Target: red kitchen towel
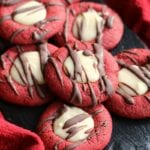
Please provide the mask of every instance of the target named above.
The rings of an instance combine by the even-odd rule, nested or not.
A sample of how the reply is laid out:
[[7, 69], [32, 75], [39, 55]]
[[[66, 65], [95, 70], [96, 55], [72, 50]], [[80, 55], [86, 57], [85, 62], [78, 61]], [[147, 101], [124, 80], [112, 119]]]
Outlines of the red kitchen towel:
[[39, 136], [34, 133], [30, 131], [17, 126], [10, 123], [6, 121], [3, 117], [1, 113], [0, 114], [0, 150], [44, 150], [44, 147], [42, 142]]
[[125, 23], [134, 31], [144, 40], [149, 47], [150, 47], [150, 0], [105, 0], [106, 3], [115, 10], [119, 13]]

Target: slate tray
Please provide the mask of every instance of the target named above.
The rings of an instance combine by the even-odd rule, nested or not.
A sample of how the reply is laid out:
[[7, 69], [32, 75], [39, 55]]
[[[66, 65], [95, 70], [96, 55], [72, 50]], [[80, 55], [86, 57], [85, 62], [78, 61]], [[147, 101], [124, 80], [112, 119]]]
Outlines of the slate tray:
[[[109, 144], [105, 149], [106, 150], [150, 150], [150, 119], [136, 120], [132, 120], [123, 118], [113, 115], [112, 114], [113, 122], [113, 127], [114, 125], [113, 131], [112, 138]], [[2, 111], [7, 120], [17, 125], [33, 131], [35, 131], [39, 116], [40, 116], [47, 106], [47, 105], [31, 108], [23, 107], [10, 104], [7, 103], [3, 101], [0, 101], [0, 111]], [[112, 51], [113, 54], [117, 54], [119, 52], [124, 49], [135, 48], [142, 48], [146, 47], [144, 43], [140, 40], [138, 36], [125, 26], [125, 29], [123, 37], [121, 41], [117, 47]], [[1, 52], [8, 47], [9, 47], [9, 43], [4, 44], [3, 46], [4, 41], [0, 38], [0, 46]]]

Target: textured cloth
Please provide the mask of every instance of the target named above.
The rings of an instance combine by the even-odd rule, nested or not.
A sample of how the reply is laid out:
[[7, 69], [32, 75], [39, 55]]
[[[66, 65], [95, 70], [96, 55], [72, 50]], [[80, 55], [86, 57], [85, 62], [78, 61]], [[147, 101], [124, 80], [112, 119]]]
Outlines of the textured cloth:
[[41, 140], [36, 134], [31, 132], [32, 131], [27, 130], [12, 124], [6, 121], [3, 117], [1, 113], [0, 114], [0, 150], [44, 150], [44, 148], [43, 144]]
[[150, 0], [105, 0], [106, 3], [111, 7], [117, 11], [120, 15], [125, 23], [135, 32], [144, 40], [149, 47], [150, 47]]

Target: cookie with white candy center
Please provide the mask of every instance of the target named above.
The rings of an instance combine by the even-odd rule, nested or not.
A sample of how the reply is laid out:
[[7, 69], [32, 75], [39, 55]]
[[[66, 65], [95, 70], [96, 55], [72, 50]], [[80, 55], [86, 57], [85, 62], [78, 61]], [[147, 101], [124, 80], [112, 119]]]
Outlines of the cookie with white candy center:
[[60, 0], [38, 0], [40, 1], [28, 0], [19, 1], [14, 0], [14, 1], [9, 0], [7, 1], [5, 0], [1, 2], [0, 9], [0, 35], [4, 38], [11, 41], [12, 43], [19, 44], [30, 44], [37, 43], [42, 41], [42, 42], [53, 36], [55, 34], [60, 30], [64, 23], [65, 19], [66, 16], [64, 3]]
[[119, 86], [115, 93], [112, 96], [106, 103], [107, 108], [111, 111], [119, 115], [124, 117], [137, 119], [142, 118], [149, 118], [150, 116], [150, 52], [149, 50], [139, 49], [129, 49], [131, 50], [126, 50], [122, 52], [116, 56], [117, 61], [120, 67], [119, 73], [118, 74]]
[[105, 49], [109, 50], [116, 46], [119, 42], [122, 37], [124, 28], [122, 22], [120, 18], [115, 12], [105, 5], [96, 3], [86, 2], [83, 2], [79, 3], [73, 4], [68, 7], [66, 11], [66, 19], [65, 24], [61, 31], [56, 34], [54, 38], [56, 39], [57, 43], [61, 46], [68, 42], [79, 42], [81, 41], [88, 45], [88, 43], [94, 43], [96, 40], [99, 33], [100, 31], [103, 36], [102, 38], [103, 42], [103, 45]]
[[48, 107], [41, 117], [38, 124], [37, 128], [37, 132], [41, 138], [44, 143], [46, 149], [52, 150], [50, 149], [69, 150], [74, 149], [76, 150], [85, 149], [89, 150], [102, 149], [107, 145], [110, 139], [112, 131], [112, 121], [110, 115], [106, 109], [103, 105], [96, 106], [95, 108], [89, 109], [90, 108], [82, 109], [77, 107], [64, 104], [60, 103], [54, 103]]
[[17, 46], [10, 49], [0, 56], [0, 95], [1, 99], [2, 99], [9, 102], [21, 105], [29, 106], [33, 106], [40, 105], [52, 100], [53, 98], [52, 94], [49, 91], [44, 78], [43, 71], [47, 62], [48, 58], [51, 54], [57, 50], [57, 47], [54, 46], [50, 44], [44, 43], [43, 44], [33, 45], [21, 46], [17, 45]]
[[103, 48], [100, 44], [96, 43], [88, 48], [81, 45], [67, 44], [67, 46], [61, 48], [49, 58], [49, 60], [45, 68], [45, 79], [51, 90], [59, 97], [63, 100], [70, 103], [80, 107], [89, 106], [94, 106], [106, 100], [110, 96], [111, 96], [118, 86], [118, 81], [117, 77], [118, 71], [118, 66], [115, 60], [112, 55], [105, 50]]

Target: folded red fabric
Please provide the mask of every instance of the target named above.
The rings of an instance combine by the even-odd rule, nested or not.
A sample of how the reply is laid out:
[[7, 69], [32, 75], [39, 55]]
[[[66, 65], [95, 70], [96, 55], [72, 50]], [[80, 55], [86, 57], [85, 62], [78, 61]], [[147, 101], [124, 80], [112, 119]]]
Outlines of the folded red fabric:
[[149, 47], [150, 47], [150, 0], [105, 0], [106, 3], [111, 7], [117, 11], [120, 15], [125, 23], [134, 31], [144, 40]]
[[17, 126], [10, 123], [5, 120], [1, 113], [0, 114], [0, 150], [44, 150], [44, 146], [39, 136], [34, 133], [30, 131]]

